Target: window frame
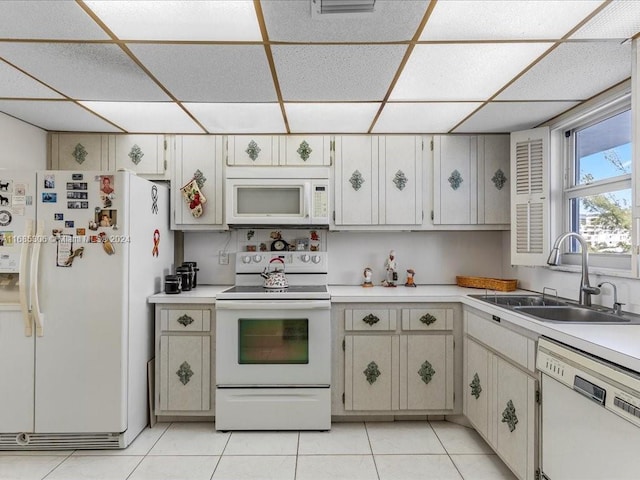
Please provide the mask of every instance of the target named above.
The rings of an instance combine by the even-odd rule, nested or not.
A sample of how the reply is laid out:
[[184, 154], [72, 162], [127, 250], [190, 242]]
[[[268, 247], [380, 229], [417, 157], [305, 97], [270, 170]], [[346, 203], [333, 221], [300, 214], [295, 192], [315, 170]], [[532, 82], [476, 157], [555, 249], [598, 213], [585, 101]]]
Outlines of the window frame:
[[[634, 191], [633, 184], [635, 165], [632, 146], [631, 172], [630, 173], [595, 181], [588, 184], [576, 184], [577, 157], [576, 153], [577, 131], [584, 129], [604, 121], [626, 111], [630, 111], [633, 116], [631, 97], [627, 94], [610, 100], [600, 108], [581, 116], [569, 120], [559, 129], [564, 141], [562, 151], [562, 177], [561, 208], [555, 210], [560, 213], [563, 231], [573, 231], [571, 201], [576, 198], [583, 197], [629, 189], [631, 190], [631, 199], [629, 207], [633, 216]], [[597, 268], [611, 269], [626, 274], [631, 274], [633, 269], [633, 245], [635, 245], [633, 226], [630, 230], [632, 253], [589, 253], [589, 266]], [[570, 265], [579, 265], [581, 261], [581, 254], [578, 249], [571, 251], [576, 246], [575, 242], [564, 242], [562, 253], [562, 263]], [[570, 135], [565, 134], [570, 131]]]

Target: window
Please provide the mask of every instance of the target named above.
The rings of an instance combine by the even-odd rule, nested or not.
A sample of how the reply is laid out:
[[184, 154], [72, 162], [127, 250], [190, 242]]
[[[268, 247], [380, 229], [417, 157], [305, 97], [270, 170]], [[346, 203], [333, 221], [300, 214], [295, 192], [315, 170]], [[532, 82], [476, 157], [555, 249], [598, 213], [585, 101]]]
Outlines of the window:
[[[630, 269], [630, 261], [618, 262], [622, 259], [628, 259], [631, 252], [632, 185], [631, 181], [632, 159], [632, 120], [630, 107], [628, 105], [622, 109], [611, 111], [587, 123], [577, 125], [565, 132], [567, 158], [564, 194], [565, 216], [565, 223], [569, 230], [582, 234], [589, 246], [589, 252], [602, 257], [599, 262], [596, 258], [593, 263], [603, 266], [615, 266]], [[570, 243], [569, 252], [577, 252], [581, 249], [575, 240]]]

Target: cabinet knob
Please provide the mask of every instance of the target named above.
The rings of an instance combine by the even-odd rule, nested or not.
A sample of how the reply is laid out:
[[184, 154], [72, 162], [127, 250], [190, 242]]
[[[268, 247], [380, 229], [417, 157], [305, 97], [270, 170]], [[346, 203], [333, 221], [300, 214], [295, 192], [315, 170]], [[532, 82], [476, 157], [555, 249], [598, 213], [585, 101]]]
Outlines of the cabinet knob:
[[185, 385], [189, 382], [194, 373], [191, 368], [189, 364], [185, 360], [180, 366], [180, 367], [176, 373], [178, 376], [182, 384]]
[[475, 373], [473, 377], [472, 381], [469, 385], [471, 388], [471, 395], [478, 399], [482, 390], [480, 383], [480, 379], [478, 373]]
[[419, 321], [426, 325], [430, 325], [437, 321], [437, 319], [436, 317], [432, 315], [427, 313], [428, 314], [424, 314], [419, 320], [421, 320]]
[[422, 380], [425, 384], [429, 384], [436, 372], [428, 361], [424, 361], [417, 373], [418, 373]]
[[372, 326], [380, 321], [379, 317], [376, 316], [372, 314], [370, 314], [362, 318], [362, 321], [366, 323], [371, 326]]
[[195, 321], [194, 320], [194, 319], [188, 315], [185, 314], [183, 315], [177, 319], [177, 322], [181, 324], [185, 327], [186, 327]]
[[516, 415], [516, 410], [512, 401], [513, 400], [508, 400], [507, 405], [505, 409], [502, 413], [502, 422], [507, 424], [511, 433], [516, 429], [516, 424], [518, 423], [518, 419]]
[[363, 372], [365, 376], [368, 383], [373, 384], [381, 374], [377, 364], [372, 360], [367, 366], [367, 367]]

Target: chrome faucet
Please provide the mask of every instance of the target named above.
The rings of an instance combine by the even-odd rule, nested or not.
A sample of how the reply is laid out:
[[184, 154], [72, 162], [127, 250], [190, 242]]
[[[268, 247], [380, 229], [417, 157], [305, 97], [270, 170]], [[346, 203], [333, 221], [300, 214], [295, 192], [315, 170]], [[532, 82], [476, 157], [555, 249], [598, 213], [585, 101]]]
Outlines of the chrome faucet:
[[586, 306], [591, 306], [591, 295], [596, 295], [600, 294], [600, 289], [597, 287], [592, 287], [589, 282], [588, 263], [588, 246], [584, 238], [576, 232], [568, 232], [560, 235], [556, 240], [546, 263], [553, 266], [559, 265], [560, 261], [560, 256], [559, 247], [564, 240], [569, 237], [575, 237], [579, 242], [581, 246], [582, 265], [581, 268], [581, 284], [579, 294], [579, 304]]
[[617, 290], [616, 285], [610, 282], [606, 281], [601, 283], [597, 285], [600, 289], [603, 285], [607, 284], [611, 285], [613, 288], [613, 293], [614, 297], [613, 304], [613, 310], [614, 314], [621, 315], [622, 315], [622, 308], [621, 308], [624, 303], [622, 303], [618, 302], [617, 297]]

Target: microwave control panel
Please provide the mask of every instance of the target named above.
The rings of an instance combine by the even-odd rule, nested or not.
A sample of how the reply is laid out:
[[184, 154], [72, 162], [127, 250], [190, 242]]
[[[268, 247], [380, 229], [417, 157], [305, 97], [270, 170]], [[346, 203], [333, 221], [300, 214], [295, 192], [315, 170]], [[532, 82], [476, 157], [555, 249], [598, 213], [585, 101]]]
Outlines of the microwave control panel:
[[312, 216], [315, 218], [328, 218], [328, 185], [320, 185], [314, 184], [313, 187], [313, 203], [312, 201], [313, 209]]

